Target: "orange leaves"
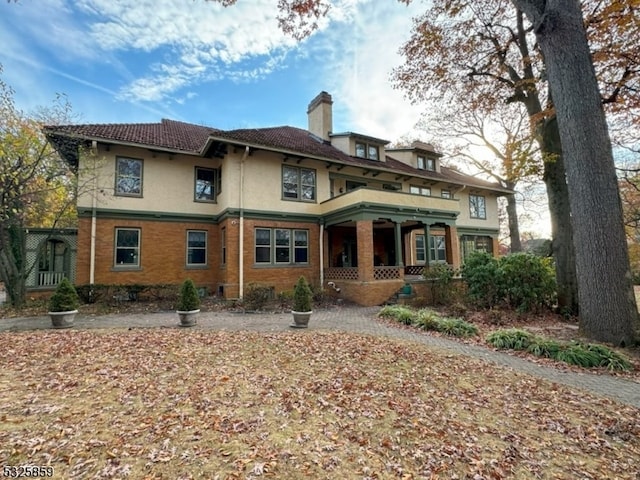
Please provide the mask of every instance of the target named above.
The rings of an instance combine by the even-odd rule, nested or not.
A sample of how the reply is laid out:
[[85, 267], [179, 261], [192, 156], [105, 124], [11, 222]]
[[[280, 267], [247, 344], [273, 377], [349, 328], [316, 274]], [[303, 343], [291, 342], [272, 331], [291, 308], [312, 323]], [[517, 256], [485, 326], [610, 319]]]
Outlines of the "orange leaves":
[[0, 460], [6, 464], [51, 464], [60, 478], [188, 479], [193, 478], [474, 478], [574, 478], [604, 471], [599, 477], [632, 478], [633, 467], [640, 461], [640, 429], [635, 410], [569, 390], [457, 355], [444, 355], [410, 343], [343, 333], [293, 333], [271, 334], [144, 329], [137, 331], [82, 331], [9, 333], [0, 336], [0, 361], [4, 367], [0, 391]]

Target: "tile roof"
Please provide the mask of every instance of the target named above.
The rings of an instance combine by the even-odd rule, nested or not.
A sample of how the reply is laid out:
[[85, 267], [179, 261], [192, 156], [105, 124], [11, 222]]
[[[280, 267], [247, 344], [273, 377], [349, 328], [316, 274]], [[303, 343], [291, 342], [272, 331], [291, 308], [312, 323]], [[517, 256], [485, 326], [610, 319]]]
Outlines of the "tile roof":
[[278, 151], [290, 154], [316, 158], [381, 171], [386, 171], [439, 181], [479, 187], [509, 192], [498, 184], [475, 178], [445, 167], [440, 172], [420, 170], [387, 155], [384, 162], [351, 156], [334, 147], [330, 143], [303, 129], [287, 126], [253, 129], [220, 130], [214, 128], [165, 119], [158, 123], [65, 125], [45, 127], [45, 132], [54, 145], [73, 162], [77, 162], [77, 158], [71, 158], [77, 149], [69, 148], [69, 140], [76, 142], [95, 140], [143, 146], [147, 148], [164, 149], [199, 155], [204, 153], [209, 141], [227, 142]]

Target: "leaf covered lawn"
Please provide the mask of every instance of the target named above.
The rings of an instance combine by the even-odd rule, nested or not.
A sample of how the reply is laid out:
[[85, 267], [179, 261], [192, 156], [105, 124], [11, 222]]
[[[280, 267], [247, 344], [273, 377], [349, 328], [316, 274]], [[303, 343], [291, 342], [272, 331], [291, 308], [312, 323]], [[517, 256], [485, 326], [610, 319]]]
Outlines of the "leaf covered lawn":
[[576, 479], [637, 479], [640, 469], [640, 422], [638, 410], [470, 359], [395, 340], [341, 333], [296, 332], [273, 334], [238, 332], [190, 331], [175, 329], [4, 333], [0, 335], [0, 465], [52, 465], [58, 479], [128, 478], [133, 479], [265, 478], [310, 479], [456, 478], [460, 479], [545, 478]]

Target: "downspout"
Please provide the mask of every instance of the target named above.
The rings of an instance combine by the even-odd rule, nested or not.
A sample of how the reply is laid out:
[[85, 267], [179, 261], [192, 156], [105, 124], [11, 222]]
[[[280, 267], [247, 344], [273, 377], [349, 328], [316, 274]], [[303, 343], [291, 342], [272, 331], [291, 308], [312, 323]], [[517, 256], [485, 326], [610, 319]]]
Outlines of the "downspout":
[[320, 271], [319, 276], [320, 284], [320, 289], [323, 290], [324, 280], [323, 269], [324, 271], [324, 252], [323, 245], [324, 227], [324, 223], [320, 223], [319, 245], [320, 265]]
[[[89, 284], [92, 285], [95, 283], [95, 267], [96, 245], [97, 210], [97, 198], [98, 190], [95, 157], [94, 158], [94, 167], [93, 172], [94, 176], [93, 181], [94, 185], [92, 199], [91, 235], [90, 238], [90, 261]], [[92, 143], [92, 148], [91, 150], [93, 155], [97, 156], [97, 141], [93, 140]]]
[[243, 201], [244, 197], [243, 193], [244, 187], [244, 163], [250, 151], [250, 147], [246, 146], [241, 160], [240, 169], [239, 207], [239, 281], [239, 298], [242, 299], [244, 292], [244, 237], [244, 203]]

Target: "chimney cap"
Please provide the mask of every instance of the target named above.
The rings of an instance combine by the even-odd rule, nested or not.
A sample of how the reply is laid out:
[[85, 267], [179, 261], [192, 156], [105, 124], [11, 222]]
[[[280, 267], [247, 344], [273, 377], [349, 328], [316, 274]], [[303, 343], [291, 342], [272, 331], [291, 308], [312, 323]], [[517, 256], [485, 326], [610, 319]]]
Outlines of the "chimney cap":
[[309, 113], [315, 108], [322, 103], [326, 103], [330, 105], [333, 103], [331, 95], [325, 91], [321, 91], [309, 104], [307, 113]]

